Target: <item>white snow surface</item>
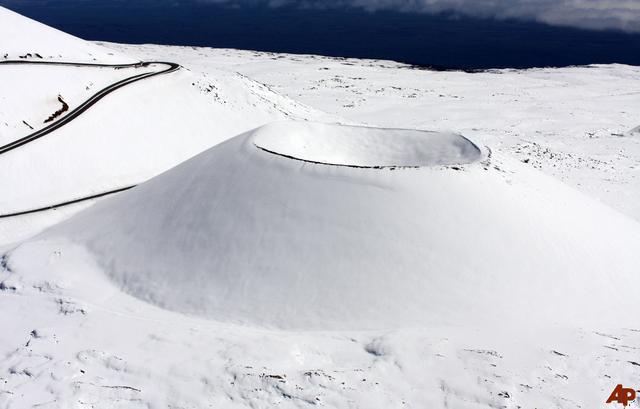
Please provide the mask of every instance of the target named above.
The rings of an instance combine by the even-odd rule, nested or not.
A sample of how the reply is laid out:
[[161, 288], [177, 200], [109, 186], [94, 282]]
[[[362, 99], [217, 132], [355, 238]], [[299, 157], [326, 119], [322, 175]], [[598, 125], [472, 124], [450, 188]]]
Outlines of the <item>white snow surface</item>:
[[[0, 95], [0, 145], [4, 145], [42, 128], [47, 125], [45, 121], [62, 106], [58, 99], [59, 95], [69, 106], [69, 111], [75, 108], [99, 90], [109, 85], [125, 78], [146, 72], [150, 72], [161, 69], [157, 66], [153, 66], [141, 68], [121, 68], [116, 70], [111, 68], [57, 66], [41, 65], [0, 65], [0, 87], [3, 91]], [[69, 112], [63, 112], [60, 118]]]
[[480, 149], [467, 139], [460, 135], [412, 130], [373, 128], [315, 123], [290, 123], [274, 123], [256, 130], [253, 135], [253, 143], [259, 148], [277, 154], [309, 162], [358, 167], [408, 167], [442, 165], [471, 163], [480, 159], [481, 155]]
[[0, 407], [17, 408], [41, 405], [57, 408], [145, 408], [152, 407], [299, 408], [303, 407], [358, 408], [438, 408], [553, 407], [562, 408], [601, 407], [617, 383], [633, 385], [639, 374], [637, 363], [638, 325], [625, 329], [619, 326], [578, 328], [561, 325], [531, 326], [525, 316], [513, 322], [496, 322], [490, 316], [472, 326], [433, 325], [420, 328], [379, 331], [279, 331], [224, 324], [162, 310], [124, 294], [109, 282], [86, 251], [61, 239], [18, 247], [4, 271], [0, 305], [4, 331], [0, 337], [2, 386]]
[[523, 161], [640, 221], [640, 138], [629, 136], [628, 131], [640, 126], [640, 67], [614, 64], [559, 68], [540, 68], [525, 70], [493, 70], [475, 73], [430, 71], [390, 61], [347, 59], [308, 55], [298, 55], [222, 49], [144, 45], [139, 46], [108, 44], [114, 48], [142, 58], [157, 58], [161, 56], [176, 56], [185, 66], [206, 71], [210, 66], [239, 72], [265, 84], [271, 89], [311, 106], [361, 124], [389, 128], [407, 128], [456, 133]]
[[[634, 295], [640, 258], [640, 224], [514, 160], [495, 156], [462, 168], [437, 166], [414, 169], [358, 168], [309, 163], [256, 149], [262, 143], [278, 143], [281, 149], [297, 134], [325, 141], [343, 134], [340, 126], [303, 123], [279, 123], [240, 135], [115, 198], [108, 199], [46, 233], [45, 237], [60, 236], [83, 245], [95, 253], [98, 264], [128, 293], [171, 309], [207, 316], [214, 319], [293, 329], [384, 329], [436, 323], [471, 324], [486, 317], [507, 321], [526, 316], [529, 323], [605, 323], [612, 317], [640, 307]], [[348, 127], [345, 139], [376, 140], [389, 130]], [[441, 141], [425, 133], [422, 147], [439, 149]], [[628, 282], [627, 290], [614, 286], [613, 282]], [[312, 148], [304, 152], [315, 158]]]
[[2, 45], [0, 52], [0, 61], [4, 59], [15, 60], [22, 59], [27, 60], [50, 61], [97, 62], [109, 64], [123, 64], [136, 62], [136, 60], [123, 54], [83, 40], [18, 14], [6, 8], [0, 6], [0, 37]]
[[[51, 134], [1, 155], [0, 174], [7, 176], [0, 179], [0, 216], [49, 206], [141, 183], [231, 136], [269, 122], [290, 118], [327, 120], [333, 117], [277, 94], [264, 86], [239, 73], [224, 71], [196, 72], [183, 68], [175, 72], [132, 83], [107, 95], [77, 118]], [[5, 74], [0, 81], [4, 91], [0, 99], [0, 144], [5, 144], [19, 139], [43, 127], [45, 119], [61, 106], [57, 95], [63, 96], [71, 111], [103, 87], [137, 74], [165, 69], [166, 65], [154, 64], [141, 68], [67, 67], [40, 65], [0, 65], [0, 72]], [[0, 245], [26, 238], [60, 219], [52, 216], [50, 224], [41, 216], [30, 215], [7, 219], [0, 218]], [[12, 20], [22, 18], [2, 8], [0, 18], [1, 26], [22, 34], [19, 38], [49, 37], [51, 28], [29, 21], [14, 25]], [[82, 62], [80, 44], [99, 49], [104, 48], [61, 33], [49, 50], [68, 57], [73, 62]], [[0, 41], [0, 55], [20, 42]], [[112, 64], [111, 58], [99, 62]]]
[[[108, 45], [114, 52], [63, 34], [0, 8], [0, 58], [33, 58], [105, 62], [164, 60], [179, 62], [187, 69], [131, 85], [108, 96], [61, 130], [0, 157], [0, 213], [43, 205], [153, 178], [117, 196], [0, 221], [0, 408], [272, 408], [581, 408], [602, 407], [617, 383], [638, 389], [640, 334], [637, 300], [640, 140], [637, 136], [640, 68], [619, 65], [474, 73], [426, 71], [391, 62], [184, 47]], [[33, 90], [20, 94], [40, 71], [26, 67], [12, 72], [0, 100], [3, 138], [19, 137], [21, 120], [40, 118], [58, 106], [52, 99], [61, 93], [74, 105], [87, 97], [86, 80], [101, 86], [122, 74], [105, 69], [42, 71], [42, 98]], [[427, 133], [400, 131], [399, 145], [386, 140], [372, 127], [432, 130], [439, 135], [462, 135], [482, 150], [479, 160], [440, 160]], [[312, 163], [312, 158], [359, 164], [422, 163], [419, 168], [359, 168]], [[283, 118], [368, 125], [366, 129], [288, 122], [248, 131]], [[261, 140], [280, 154], [269, 153], [255, 144]], [[360, 141], [383, 142], [366, 147]]]
[[[7, 213], [44, 206], [96, 193], [139, 183], [222, 141], [229, 136], [262, 124], [297, 114], [303, 116], [308, 113], [301, 109], [292, 113], [274, 108], [266, 103], [251, 88], [252, 84], [241, 77], [228, 73], [221, 73], [214, 78], [200, 78], [184, 70], [135, 83], [105, 97], [75, 120], [50, 135], [2, 155], [0, 162], [0, 174], [20, 175], [20, 178], [8, 178], [0, 180], [0, 190], [8, 193], [0, 197], [0, 211]], [[21, 183], [26, 179], [35, 183]]]

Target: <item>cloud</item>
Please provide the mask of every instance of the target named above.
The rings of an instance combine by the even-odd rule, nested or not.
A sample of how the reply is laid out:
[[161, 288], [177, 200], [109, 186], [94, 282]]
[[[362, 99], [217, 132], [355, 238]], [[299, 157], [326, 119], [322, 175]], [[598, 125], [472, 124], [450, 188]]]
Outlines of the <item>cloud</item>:
[[532, 21], [554, 25], [600, 30], [611, 29], [629, 32], [640, 32], [640, 0], [208, 0], [220, 3], [249, 4], [266, 4], [273, 7], [288, 6], [296, 6], [304, 8], [360, 8], [368, 11], [387, 10], [394, 10], [406, 12], [443, 13], [451, 13], [473, 17], [504, 19], [516, 19]]

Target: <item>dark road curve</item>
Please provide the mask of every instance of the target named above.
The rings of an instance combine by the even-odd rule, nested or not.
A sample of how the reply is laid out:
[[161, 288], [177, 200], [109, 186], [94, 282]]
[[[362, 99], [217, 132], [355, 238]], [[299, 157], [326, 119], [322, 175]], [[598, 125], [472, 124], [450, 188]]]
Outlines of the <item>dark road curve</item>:
[[35, 213], [49, 210], [53, 210], [58, 208], [94, 199], [128, 190], [136, 186], [137, 185], [133, 185], [104, 192], [103, 192], [80, 198], [71, 200], [56, 204], [34, 209], [25, 210], [7, 214], [0, 214], [0, 219], [5, 218], [13, 217]]
[[[40, 138], [52, 132], [68, 123], [80, 115], [105, 96], [118, 89], [135, 82], [152, 77], [173, 72], [179, 70], [181, 65], [171, 62], [149, 61], [127, 64], [109, 64], [41, 61], [21, 60], [0, 61], [0, 66], [5, 65], [50, 65], [84, 67], [129, 68], [139, 68], [151, 65], [167, 65], [165, 69], [158, 71], [148, 72], [125, 78], [98, 91], [77, 107], [69, 112], [58, 120], [45, 127], [30, 134], [0, 147], [0, 155], [8, 152]], [[55, 204], [39, 208], [14, 212], [6, 214], [0, 214], [0, 219], [30, 214], [50, 210], [117, 193], [133, 188], [136, 185], [132, 185]]]
[[165, 65], [168, 67], [162, 70], [144, 73], [128, 77], [101, 89], [81, 104], [56, 121], [47, 126], [19, 139], [4, 145], [0, 147], [0, 155], [8, 152], [40, 138], [52, 132], [68, 123], [80, 115], [105, 96], [120, 88], [135, 82], [148, 78], [176, 71], [180, 68], [179, 64], [168, 62], [152, 61], [127, 64], [110, 64], [88, 63], [36, 61], [7, 60], [9, 61], [0, 61], [0, 67], [3, 65], [53, 65], [64, 66], [87, 67], [128, 68], [135, 68], [146, 67], [153, 64], [160, 65]]

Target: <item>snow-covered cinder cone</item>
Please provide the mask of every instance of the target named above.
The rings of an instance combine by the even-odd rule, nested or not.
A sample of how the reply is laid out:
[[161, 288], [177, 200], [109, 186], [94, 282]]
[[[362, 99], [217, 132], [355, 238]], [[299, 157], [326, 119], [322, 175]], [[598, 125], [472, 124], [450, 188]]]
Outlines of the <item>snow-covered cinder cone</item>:
[[604, 322], [612, 315], [639, 306], [633, 292], [640, 282], [640, 224], [515, 161], [493, 155], [459, 135], [296, 122], [274, 123], [231, 139], [132, 190], [102, 202], [48, 232], [44, 237], [62, 236], [89, 248], [100, 267], [126, 292], [173, 310], [198, 314], [218, 320], [297, 329], [345, 329], [384, 328], [444, 323], [509, 323], [510, 328], [537, 323]]

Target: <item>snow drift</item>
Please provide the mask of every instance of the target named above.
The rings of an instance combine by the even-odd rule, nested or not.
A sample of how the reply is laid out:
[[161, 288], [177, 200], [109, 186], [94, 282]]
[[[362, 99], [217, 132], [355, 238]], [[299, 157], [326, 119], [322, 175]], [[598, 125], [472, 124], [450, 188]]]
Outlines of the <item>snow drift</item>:
[[[132, 190], [102, 202], [50, 230], [45, 236], [69, 239], [89, 248], [101, 268], [126, 292], [164, 307], [217, 319], [286, 328], [382, 328], [440, 323], [500, 322], [511, 319], [510, 328], [536, 323], [598, 321], [639, 305], [632, 293], [639, 283], [636, 266], [640, 265], [640, 225], [560, 183], [511, 160], [481, 153], [473, 143], [459, 136], [392, 130], [283, 122], [266, 126], [230, 139]], [[428, 156], [425, 166], [414, 168], [359, 168], [312, 163], [295, 157], [373, 166], [406, 163], [371, 154], [386, 132], [390, 135], [385, 144], [396, 153], [408, 151], [411, 166]], [[278, 153], [269, 153], [258, 146], [267, 146]], [[442, 156], [428, 154], [431, 147]]]

